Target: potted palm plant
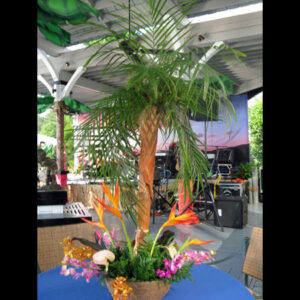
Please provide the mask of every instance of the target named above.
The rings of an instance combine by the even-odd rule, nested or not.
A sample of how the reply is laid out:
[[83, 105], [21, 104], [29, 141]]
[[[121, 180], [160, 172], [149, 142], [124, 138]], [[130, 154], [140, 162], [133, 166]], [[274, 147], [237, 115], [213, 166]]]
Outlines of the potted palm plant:
[[[93, 204], [99, 219], [97, 221], [83, 220], [97, 228], [94, 232], [95, 241], [77, 237], [63, 239], [64, 255], [60, 274], [67, 276], [72, 275], [74, 279], [84, 278], [88, 283], [93, 277], [100, 279], [101, 285], [105, 282], [108, 289], [114, 299], [133, 300], [160, 300], [167, 294], [173, 282], [177, 282], [186, 278], [193, 280], [190, 271], [192, 266], [212, 261], [211, 251], [184, 251], [189, 245], [201, 245], [213, 242], [189, 238], [179, 246], [174, 240], [175, 234], [169, 230], [162, 232], [166, 228], [180, 224], [184, 224], [192, 216], [187, 214], [175, 216], [176, 205], [174, 205], [167, 220], [158, 231], [153, 241], [149, 231], [134, 255], [132, 244], [127, 231], [124, 220], [119, 208], [120, 191], [118, 181], [114, 192], [110, 191], [106, 183], [102, 184], [103, 191], [112, 205], [106, 205], [103, 199], [95, 197]], [[116, 216], [122, 225], [124, 236], [120, 238], [104, 224], [104, 210]], [[78, 241], [85, 246], [76, 245], [74, 241]]]
[[[192, 53], [183, 51], [191, 38], [189, 24], [182, 25], [182, 21], [187, 15], [193, 2], [185, 2], [166, 9], [166, 1], [156, 0], [148, 0], [148, 11], [129, 10], [131, 18], [128, 28], [128, 19], [118, 15], [114, 15], [125, 32], [119, 33], [107, 27], [95, 23], [95, 28], [109, 32], [110, 38], [100, 40], [97, 50], [87, 61], [86, 65], [95, 60], [105, 65], [102, 76], [118, 76], [124, 80], [125, 86], [116, 90], [109, 96], [93, 102], [87, 119], [76, 128], [77, 147], [89, 155], [86, 164], [97, 166], [94, 176], [102, 178], [113, 187], [118, 180], [120, 188], [120, 199], [123, 210], [137, 225], [135, 241], [135, 252], [144, 240], [149, 230], [151, 205], [153, 194], [153, 181], [158, 130], [161, 130], [165, 138], [175, 134], [177, 138], [177, 154], [180, 158], [180, 166], [177, 179], [183, 181], [187, 193], [191, 194], [189, 182], [196, 180], [200, 185], [208, 169], [208, 162], [198, 145], [202, 143], [191, 128], [187, 112], [195, 114], [211, 115], [216, 104], [224, 114], [224, 120], [230, 120], [231, 116], [235, 116], [233, 107], [227, 96], [227, 92], [219, 73], [209, 66], [192, 59]], [[139, 181], [137, 185], [128, 177], [128, 171], [138, 174]], [[240, 53], [222, 44], [222, 51], [233, 51], [234, 56]], [[138, 159], [133, 152], [135, 148], [141, 150]], [[125, 5], [115, 4], [123, 9], [129, 9]], [[181, 46], [175, 47], [179, 41]]]

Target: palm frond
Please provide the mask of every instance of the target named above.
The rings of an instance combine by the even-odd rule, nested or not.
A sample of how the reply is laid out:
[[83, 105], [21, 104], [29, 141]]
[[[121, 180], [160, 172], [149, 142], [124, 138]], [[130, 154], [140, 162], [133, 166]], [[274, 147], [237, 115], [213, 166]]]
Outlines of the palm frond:
[[[109, 28], [105, 28], [114, 38], [104, 44], [100, 44], [95, 52], [87, 61], [86, 66], [93, 60], [105, 64], [104, 73], [108, 76], [122, 75], [126, 77], [125, 88], [121, 88], [108, 97], [93, 101], [93, 107], [87, 120], [78, 127], [75, 133], [77, 141], [77, 148], [88, 154], [86, 166], [91, 166], [91, 172], [95, 178], [101, 178], [108, 181], [113, 185], [118, 179], [121, 190], [121, 201], [124, 212], [136, 222], [137, 207], [142, 206], [137, 197], [136, 192], [138, 187], [127, 174], [139, 175], [139, 170], [137, 166], [138, 160], [133, 154], [133, 150], [140, 147], [139, 119], [144, 111], [153, 107], [161, 123], [160, 128], [165, 140], [172, 135], [177, 137], [179, 147], [177, 155], [180, 159], [181, 164], [177, 179], [183, 179], [191, 198], [191, 191], [189, 185], [190, 180], [197, 181], [197, 189], [201, 186], [209, 168], [208, 162], [200, 147], [204, 146], [192, 129], [188, 117], [188, 111], [205, 115], [210, 119], [215, 118], [214, 111], [215, 105], [224, 115], [224, 119], [230, 122], [232, 116], [236, 118], [233, 107], [227, 96], [227, 91], [219, 73], [209, 66], [193, 61], [191, 53], [185, 53], [181, 52], [192, 38], [188, 25], [181, 25], [182, 21], [187, 15], [194, 1], [188, 1], [166, 9], [167, 0], [148, 0], [149, 7], [148, 11], [131, 10], [131, 31], [128, 35], [128, 19], [115, 14], [123, 33], [117, 33]], [[125, 5], [116, 3], [119, 8], [128, 9]], [[216, 79], [218, 86], [211, 81], [212, 76]], [[181, 44], [178, 48], [174, 49], [177, 42]], [[103, 26], [98, 26], [99, 30], [104, 30]], [[237, 51], [232, 53], [240, 55]]]
[[190, 180], [197, 183], [199, 188], [200, 184], [203, 188], [203, 179], [206, 178], [209, 167], [208, 161], [203, 153], [198, 146], [203, 145], [203, 144], [193, 131], [192, 131], [187, 115], [183, 113], [184, 109], [183, 108], [179, 108], [174, 111], [174, 118], [181, 121], [173, 123], [174, 128], [178, 136], [178, 154], [180, 161], [180, 167], [179, 172], [177, 176], [178, 180], [180, 178], [184, 180], [184, 186], [188, 187], [188, 191], [190, 195], [190, 198], [192, 198], [191, 192], [189, 184]]

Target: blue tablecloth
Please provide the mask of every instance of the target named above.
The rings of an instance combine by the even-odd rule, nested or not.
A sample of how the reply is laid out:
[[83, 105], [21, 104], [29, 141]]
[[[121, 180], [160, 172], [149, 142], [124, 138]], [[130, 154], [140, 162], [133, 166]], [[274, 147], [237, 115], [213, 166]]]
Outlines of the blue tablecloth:
[[[178, 283], [173, 283], [168, 293], [162, 300], [210, 300], [253, 300], [254, 298], [241, 282], [226, 273], [211, 266], [206, 265], [192, 266], [191, 272], [194, 282], [191, 282], [188, 278]], [[74, 279], [70, 276], [66, 277], [60, 274], [61, 266], [47, 271], [38, 275], [38, 300], [113, 300], [106, 286], [102, 287], [96, 278], [92, 278], [89, 284], [84, 278]]]

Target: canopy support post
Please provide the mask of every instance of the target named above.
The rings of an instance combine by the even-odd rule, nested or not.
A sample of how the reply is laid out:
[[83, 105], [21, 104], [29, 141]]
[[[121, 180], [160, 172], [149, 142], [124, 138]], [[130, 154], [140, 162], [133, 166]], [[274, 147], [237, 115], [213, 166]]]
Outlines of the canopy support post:
[[59, 80], [59, 74], [54, 68], [46, 54], [43, 50], [38, 49], [38, 56], [42, 59], [44, 63], [51, 75], [53, 80], [53, 86], [52, 90], [49, 83], [44, 79], [42, 75], [39, 75], [38, 78], [47, 88], [50, 92], [50, 93], [54, 98], [54, 109], [56, 113], [56, 135], [57, 143], [56, 147], [57, 169], [57, 174], [61, 174], [65, 172], [64, 167], [64, 103], [63, 98], [68, 95], [78, 79], [86, 71], [86, 67], [80, 66], [76, 70], [72, 76], [67, 83]]
[[42, 75], [38, 75], [37, 77], [39, 81], [43, 83], [49, 91], [51, 95], [52, 97], [53, 95], [52, 88], [51, 86], [47, 81]]

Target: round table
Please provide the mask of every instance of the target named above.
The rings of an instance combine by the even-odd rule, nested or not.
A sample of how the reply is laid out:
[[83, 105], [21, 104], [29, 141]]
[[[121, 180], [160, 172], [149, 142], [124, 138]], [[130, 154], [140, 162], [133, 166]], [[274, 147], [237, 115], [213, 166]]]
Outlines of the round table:
[[[203, 264], [198, 266], [193, 266], [191, 270], [191, 275], [195, 281], [193, 282], [188, 279], [183, 280], [178, 283], [173, 283], [169, 291], [163, 300], [232, 300], [253, 300], [254, 298], [241, 282], [228, 274], [214, 267]], [[93, 277], [89, 283], [86, 282], [85, 278], [73, 279], [72, 276], [64, 276], [60, 274], [61, 266], [47, 271], [38, 275], [38, 294], [38, 300], [113, 300], [106, 286], [101, 287], [99, 280]]]

